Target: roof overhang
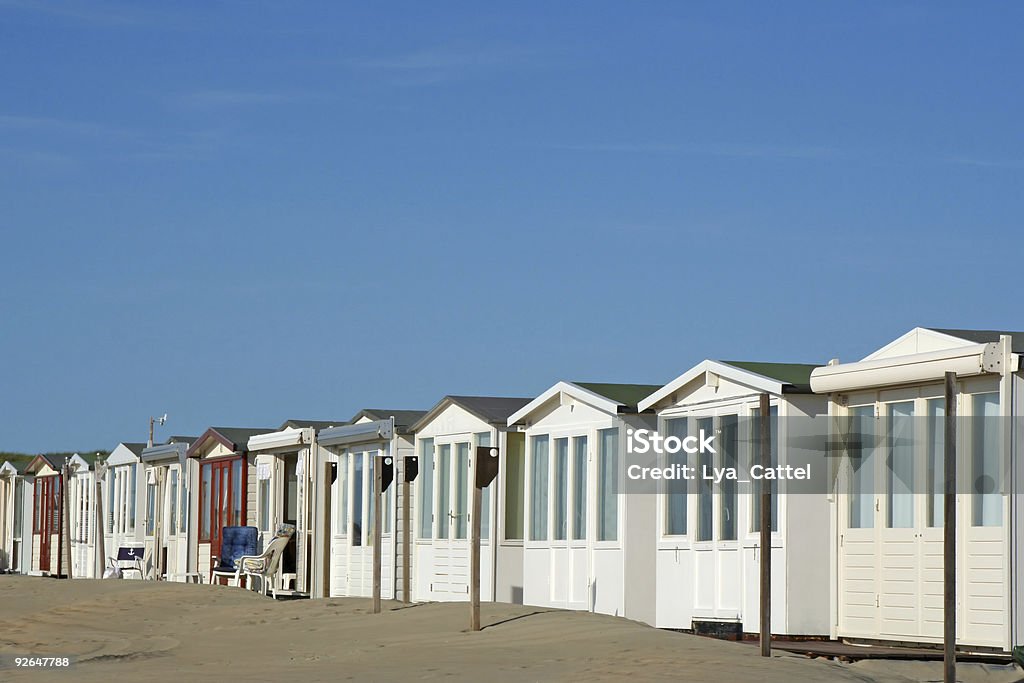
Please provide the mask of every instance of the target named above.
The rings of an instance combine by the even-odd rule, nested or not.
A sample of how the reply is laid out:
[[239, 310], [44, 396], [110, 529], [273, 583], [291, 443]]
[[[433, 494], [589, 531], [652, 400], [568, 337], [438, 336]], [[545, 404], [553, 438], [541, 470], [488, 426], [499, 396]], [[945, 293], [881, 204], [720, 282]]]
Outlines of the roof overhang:
[[300, 429], [291, 427], [282, 430], [253, 436], [248, 441], [247, 447], [250, 452], [258, 451], [262, 452], [284, 450], [294, 450], [310, 443], [314, 433], [314, 429]]
[[157, 464], [161, 463], [174, 462], [184, 463], [187, 458], [188, 450], [188, 444], [184, 443], [170, 443], [145, 448], [140, 459], [147, 464]]
[[317, 436], [318, 445], [334, 448], [357, 444], [379, 441], [390, 441], [394, 432], [392, 419], [367, 422], [330, 428], [321, 430]]
[[511, 415], [507, 421], [507, 426], [511, 427], [523, 421], [533, 413], [541, 408], [551, 400], [561, 395], [567, 395], [613, 415], [617, 414], [625, 405], [572, 383], [564, 381], [560, 381]]
[[741, 385], [746, 386], [757, 392], [764, 392], [775, 395], [781, 395], [787, 385], [780, 381], [730, 365], [709, 359], [698, 364], [638, 403], [638, 411], [642, 412], [652, 408], [701, 376], [705, 376], [706, 380], [713, 380], [718, 377], [722, 377]]
[[1003, 358], [1009, 337], [1005, 337], [999, 342], [966, 345], [955, 348], [888, 358], [825, 366], [815, 369], [811, 375], [811, 388], [816, 393], [845, 392], [880, 387], [911, 384], [941, 380], [946, 372], [955, 372], [958, 378], [1017, 371], [1019, 364], [1019, 355], [1010, 353], [1006, 354], [1009, 358], [1009, 367], [1004, 367]]

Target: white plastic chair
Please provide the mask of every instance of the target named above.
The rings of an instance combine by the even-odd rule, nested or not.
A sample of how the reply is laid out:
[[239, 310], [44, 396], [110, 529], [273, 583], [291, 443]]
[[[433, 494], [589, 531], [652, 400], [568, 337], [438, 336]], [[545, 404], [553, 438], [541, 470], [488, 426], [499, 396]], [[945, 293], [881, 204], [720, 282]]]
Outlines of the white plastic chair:
[[[264, 596], [268, 595], [268, 587], [276, 600], [276, 588], [272, 581], [277, 573], [284, 550], [291, 538], [291, 534], [276, 536], [260, 555], [252, 556], [242, 556], [236, 560], [236, 566], [240, 575], [248, 577], [260, 577], [261, 589]], [[252, 586], [251, 579], [247, 585]]]

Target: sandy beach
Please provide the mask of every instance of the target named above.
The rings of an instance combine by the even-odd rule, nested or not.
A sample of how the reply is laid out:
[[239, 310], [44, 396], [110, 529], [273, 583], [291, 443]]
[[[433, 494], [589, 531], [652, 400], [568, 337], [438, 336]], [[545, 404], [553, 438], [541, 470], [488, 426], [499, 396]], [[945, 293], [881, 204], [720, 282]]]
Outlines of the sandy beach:
[[[385, 602], [384, 613], [373, 616], [369, 599], [274, 601], [240, 589], [137, 581], [60, 580], [2, 575], [0, 585], [3, 625], [0, 650], [7, 664], [14, 655], [71, 655], [77, 660], [69, 670], [5, 669], [0, 674], [2, 680], [148, 681], [249, 680], [257, 681], [398, 680], [486, 680], [492, 681], [651, 680], [795, 682], [800, 681], [891, 681], [928, 680], [929, 670], [909, 678], [886, 666], [863, 667], [781, 653], [769, 659], [760, 658], [755, 647], [659, 630], [615, 617], [508, 605], [483, 605], [483, 632], [467, 632], [467, 605], [434, 603], [409, 606]], [[988, 674], [979, 681], [1013, 680]]]

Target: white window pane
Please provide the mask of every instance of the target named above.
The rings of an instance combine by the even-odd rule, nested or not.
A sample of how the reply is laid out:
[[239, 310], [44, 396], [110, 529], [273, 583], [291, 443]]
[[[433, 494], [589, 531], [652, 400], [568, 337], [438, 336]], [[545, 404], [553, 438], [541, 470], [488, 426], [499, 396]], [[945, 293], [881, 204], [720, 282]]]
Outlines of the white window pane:
[[[664, 485], [666, 505], [665, 535], [685, 535], [687, 531], [687, 501], [686, 480], [680, 478], [666, 481]], [[672, 436], [682, 439], [688, 436], [687, 418], [665, 419], [664, 427], [665, 437]], [[685, 465], [687, 455], [683, 450], [676, 453], [665, 453], [665, 466]]]
[[449, 526], [451, 522], [451, 509], [450, 500], [451, 492], [450, 488], [451, 482], [451, 447], [448, 443], [438, 447], [437, 471], [438, 487], [438, 496], [436, 537], [440, 539], [449, 539]]
[[912, 528], [914, 524], [914, 495], [913, 491], [914, 467], [914, 429], [913, 425], [914, 405], [912, 400], [888, 405], [888, 458], [886, 463], [887, 485], [887, 528]]
[[531, 509], [530, 540], [548, 540], [548, 469], [549, 465], [548, 458], [549, 439], [547, 435], [533, 437], [531, 441]]
[[554, 479], [553, 530], [553, 540], [565, 540], [567, 530], [568, 474], [569, 438], [560, 438], [555, 440]]
[[573, 499], [572, 506], [573, 512], [572, 516], [573, 522], [573, 540], [582, 540], [586, 538], [586, 522], [588, 481], [587, 472], [587, 437], [583, 436], [573, 437], [573, 462], [572, 481]]
[[420, 452], [418, 462], [418, 481], [417, 492], [419, 496], [419, 537], [426, 539], [432, 538], [433, 515], [434, 444], [432, 439], [422, 439], [420, 443]]
[[999, 398], [997, 393], [976, 394], [972, 398], [972, 451], [971, 455], [972, 471], [972, 526], [1000, 526], [1002, 522], [1002, 486], [999, 423]]
[[599, 472], [598, 489], [598, 536], [597, 541], [612, 541], [617, 540], [618, 502], [618, 478], [619, 464], [618, 429], [608, 429], [599, 431], [599, 443], [598, 466]]

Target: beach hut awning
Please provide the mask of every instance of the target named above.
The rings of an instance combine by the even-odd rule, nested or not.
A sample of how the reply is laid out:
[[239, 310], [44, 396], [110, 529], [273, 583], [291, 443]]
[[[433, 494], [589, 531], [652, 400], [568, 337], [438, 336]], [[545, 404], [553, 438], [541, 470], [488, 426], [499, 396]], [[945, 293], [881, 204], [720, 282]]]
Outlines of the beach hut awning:
[[308, 443], [312, 437], [312, 430], [290, 427], [279, 431], [256, 435], [249, 438], [248, 447], [249, 452], [280, 450], [278, 449], [299, 447]]
[[[990, 342], [909, 355], [860, 361], [819, 367], [811, 374], [811, 387], [817, 393], [828, 393], [940, 380], [946, 372], [955, 372], [958, 377], [976, 376], [997, 371], [993, 363], [1001, 357], [998, 344]], [[1013, 354], [1011, 371], [1017, 371], [1018, 357]]]
[[174, 460], [183, 461], [188, 448], [188, 443], [169, 443], [145, 448], [142, 452], [141, 458], [143, 462], [153, 462], [169, 460]]
[[385, 419], [326, 429], [319, 432], [318, 441], [322, 446], [343, 446], [374, 441], [391, 440], [393, 432], [392, 421], [389, 419]]

